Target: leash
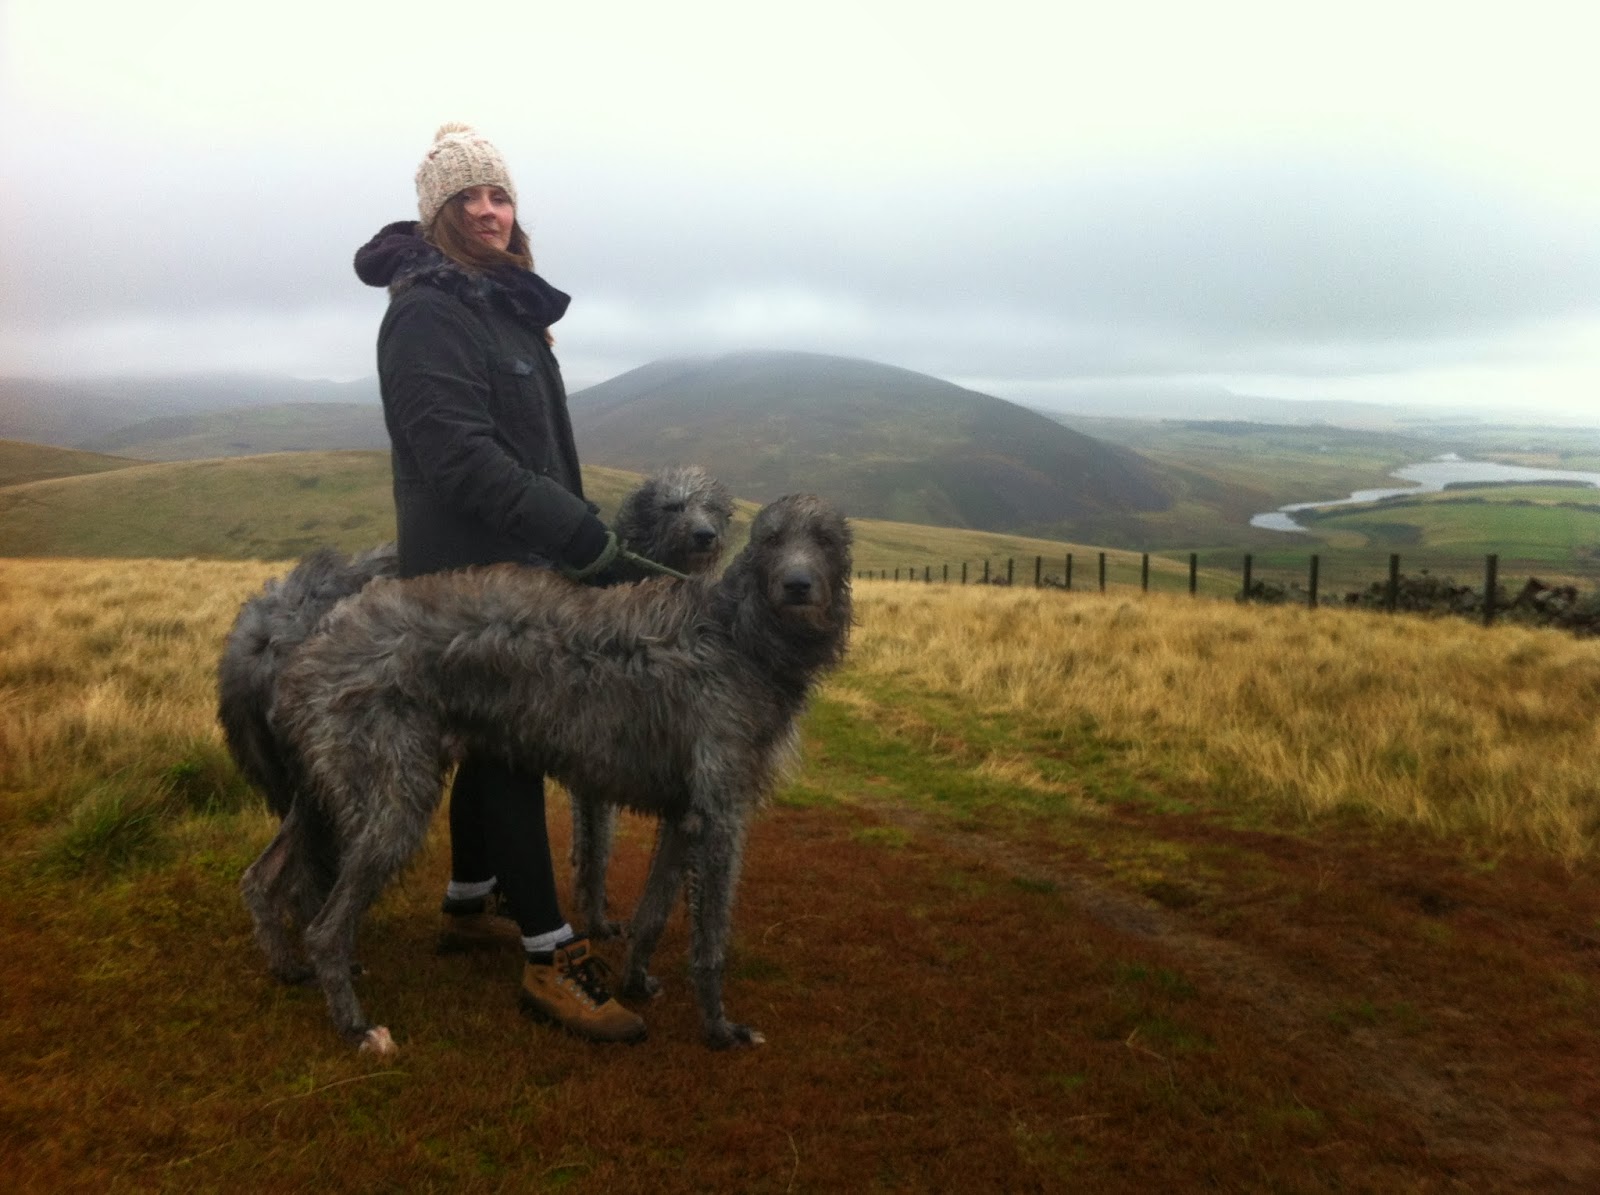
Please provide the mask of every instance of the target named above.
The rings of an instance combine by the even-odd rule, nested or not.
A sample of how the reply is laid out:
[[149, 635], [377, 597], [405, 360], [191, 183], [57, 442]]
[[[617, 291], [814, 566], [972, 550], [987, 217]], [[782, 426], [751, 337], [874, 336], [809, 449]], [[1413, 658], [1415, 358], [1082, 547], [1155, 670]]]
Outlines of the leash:
[[659, 563], [619, 545], [616, 558], [634, 565], [648, 572], [652, 572], [682, 580], [687, 580], [689, 575]]

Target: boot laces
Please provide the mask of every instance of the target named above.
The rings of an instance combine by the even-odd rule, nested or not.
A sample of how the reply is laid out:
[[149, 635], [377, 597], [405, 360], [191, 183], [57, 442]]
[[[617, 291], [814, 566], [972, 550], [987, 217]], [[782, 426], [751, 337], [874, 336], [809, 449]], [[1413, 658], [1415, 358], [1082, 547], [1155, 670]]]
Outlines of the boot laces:
[[612, 970], [604, 960], [588, 953], [584, 958], [576, 962], [568, 961], [563, 971], [595, 1005], [605, 1004], [611, 997], [606, 983], [614, 976]]

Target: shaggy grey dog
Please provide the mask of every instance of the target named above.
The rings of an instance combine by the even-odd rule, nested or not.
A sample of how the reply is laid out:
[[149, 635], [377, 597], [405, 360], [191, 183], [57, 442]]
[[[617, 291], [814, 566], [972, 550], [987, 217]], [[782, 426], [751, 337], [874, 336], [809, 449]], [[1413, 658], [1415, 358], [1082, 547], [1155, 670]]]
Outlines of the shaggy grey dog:
[[[225, 644], [218, 668], [219, 715], [229, 750], [244, 776], [263, 793], [270, 810], [281, 819], [288, 815], [295, 797], [295, 781], [283, 746], [271, 727], [270, 716], [282, 667], [339, 601], [360, 591], [375, 578], [397, 576], [399, 563], [392, 543], [349, 558], [329, 547], [303, 559], [287, 576], [272, 581], [243, 605]], [[679, 467], [653, 474], [624, 498], [613, 526], [621, 545], [640, 556], [686, 574], [707, 572], [719, 562], [734, 508], [731, 492], [699, 467]], [[613, 806], [572, 794], [573, 834], [572, 859], [581, 914], [594, 937], [614, 936], [620, 927], [605, 918], [605, 882], [616, 814]], [[651, 574], [625, 562], [607, 580], [640, 580]]]
[[[548, 773], [590, 798], [660, 816], [662, 828], [630, 937], [622, 994], [651, 995], [660, 988], [646, 970], [684, 877], [689, 877], [692, 973], [706, 1042], [716, 1048], [761, 1042], [760, 1034], [724, 1015], [722, 985], [732, 904], [748, 821], [795, 746], [797, 719], [818, 676], [842, 658], [850, 625], [850, 531], [842, 516], [818, 497], [780, 498], [757, 515], [749, 542], [720, 578], [662, 579], [608, 589], [581, 588], [548, 571], [505, 566], [373, 584], [336, 608], [282, 671], [273, 722], [303, 773], [296, 781], [302, 796], [241, 885], [274, 972], [292, 976], [295, 963], [285, 922], [310, 914], [303, 945], [339, 1033], [369, 1050], [393, 1050], [387, 1031], [366, 1022], [352, 987], [350, 968], [359, 918], [422, 843], [449, 763], [465, 753], [491, 754]], [[318, 908], [290, 903], [307, 891], [327, 892]], [[296, 865], [310, 872], [308, 886], [284, 882]]]

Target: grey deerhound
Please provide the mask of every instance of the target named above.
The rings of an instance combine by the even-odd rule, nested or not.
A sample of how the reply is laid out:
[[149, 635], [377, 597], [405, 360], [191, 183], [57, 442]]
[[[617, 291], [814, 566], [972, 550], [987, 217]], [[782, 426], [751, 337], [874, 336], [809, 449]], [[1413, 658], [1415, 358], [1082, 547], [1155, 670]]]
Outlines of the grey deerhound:
[[[440, 797], [443, 772], [462, 753], [492, 754], [557, 777], [573, 792], [661, 817], [661, 832], [632, 929], [623, 976], [623, 995], [651, 995], [660, 989], [647, 967], [686, 874], [689, 880], [692, 972], [706, 1042], [714, 1048], [759, 1043], [762, 1035], [725, 1017], [722, 986], [733, 899], [748, 821], [796, 745], [796, 720], [821, 673], [842, 659], [850, 626], [850, 528], [838, 511], [814, 496], [780, 498], [757, 514], [748, 544], [719, 578], [660, 579], [606, 590], [579, 587], [548, 571], [504, 566], [398, 581], [381, 579], [338, 606], [283, 669], [273, 719], [301, 773], [297, 799], [272, 843], [246, 874], [242, 887], [274, 972], [293, 971], [285, 920], [310, 912], [303, 945], [339, 1033], [367, 1050], [393, 1051], [388, 1031], [368, 1024], [353, 991], [350, 966], [360, 917], [420, 846]], [[303, 860], [312, 884], [283, 883], [295, 860]], [[327, 895], [317, 908], [287, 906], [310, 890]]]
[[[295, 780], [284, 746], [272, 729], [270, 714], [282, 668], [338, 601], [357, 593], [377, 577], [396, 577], [399, 565], [392, 543], [349, 558], [329, 547], [307, 556], [285, 577], [273, 580], [243, 605], [226, 642], [218, 668], [219, 716], [230, 752], [243, 774], [264, 796], [271, 811], [282, 820], [293, 805]], [[706, 573], [719, 562], [733, 511], [732, 494], [699, 467], [678, 467], [651, 475], [623, 499], [613, 526], [621, 544], [638, 555], [685, 573]], [[612, 937], [620, 928], [605, 918], [605, 882], [616, 814], [613, 806], [572, 794], [572, 859], [581, 913], [592, 936]], [[624, 564], [613, 579], [639, 580], [648, 574]]]

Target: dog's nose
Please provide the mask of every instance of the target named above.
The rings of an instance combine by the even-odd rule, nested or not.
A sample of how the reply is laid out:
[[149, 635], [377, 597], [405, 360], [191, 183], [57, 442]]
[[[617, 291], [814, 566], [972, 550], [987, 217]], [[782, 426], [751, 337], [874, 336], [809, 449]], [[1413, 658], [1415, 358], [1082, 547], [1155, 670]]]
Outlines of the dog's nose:
[[782, 584], [786, 602], [801, 603], [809, 600], [813, 585], [812, 579], [807, 573], [799, 572], [793, 572], [784, 576]]
[[694, 531], [692, 538], [697, 548], [703, 550], [708, 549], [716, 543], [717, 533], [709, 528], [699, 528]]

